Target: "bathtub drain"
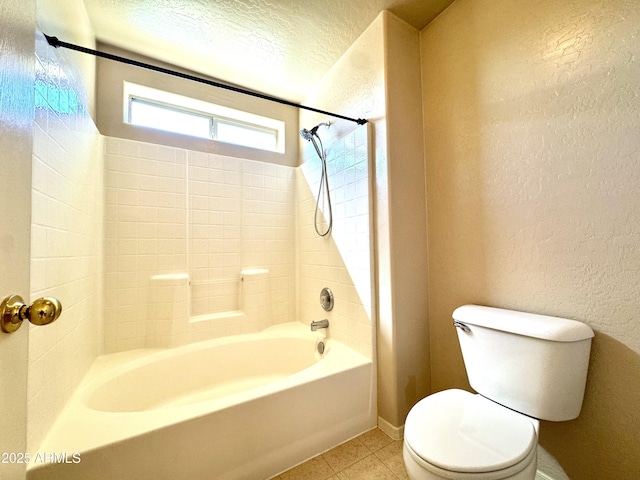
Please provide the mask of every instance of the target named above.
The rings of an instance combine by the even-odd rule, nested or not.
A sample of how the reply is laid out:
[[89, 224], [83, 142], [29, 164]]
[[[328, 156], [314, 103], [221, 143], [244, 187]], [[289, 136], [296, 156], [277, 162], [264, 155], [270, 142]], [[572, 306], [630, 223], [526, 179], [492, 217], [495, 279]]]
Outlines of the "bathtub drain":
[[322, 355], [323, 354], [325, 350], [325, 346], [324, 342], [320, 341], [317, 345], [317, 349], [318, 353]]

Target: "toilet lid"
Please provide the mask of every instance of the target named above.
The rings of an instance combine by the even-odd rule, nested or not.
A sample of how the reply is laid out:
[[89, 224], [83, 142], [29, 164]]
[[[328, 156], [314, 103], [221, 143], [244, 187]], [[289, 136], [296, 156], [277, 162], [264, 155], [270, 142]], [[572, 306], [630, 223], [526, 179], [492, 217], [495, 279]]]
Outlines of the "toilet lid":
[[425, 398], [416, 404], [409, 413], [405, 425], [405, 441], [412, 450], [425, 461], [442, 469], [457, 472], [481, 473], [507, 468], [523, 460], [537, 443], [537, 439], [533, 423], [523, 416], [497, 404], [479, 395], [475, 395], [465, 391], [453, 389], [440, 392]]

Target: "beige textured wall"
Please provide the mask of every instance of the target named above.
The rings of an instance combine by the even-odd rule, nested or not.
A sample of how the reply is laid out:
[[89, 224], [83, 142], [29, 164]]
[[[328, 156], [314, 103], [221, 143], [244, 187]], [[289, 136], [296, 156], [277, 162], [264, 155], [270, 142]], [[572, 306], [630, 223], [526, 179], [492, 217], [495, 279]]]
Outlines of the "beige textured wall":
[[430, 355], [428, 335], [428, 310], [427, 223], [425, 189], [425, 167], [423, 154], [420, 64], [420, 43], [419, 32], [390, 13], [387, 17], [385, 36], [385, 70], [387, 105], [388, 151], [387, 171], [389, 211], [388, 216], [391, 258], [392, 322], [393, 336], [392, 355], [396, 363], [395, 371], [396, 381], [394, 396], [397, 400], [397, 406], [392, 415], [384, 418], [396, 426], [404, 425], [405, 418], [412, 406], [430, 393]]
[[541, 443], [557, 458], [572, 479], [640, 479], [640, 409], [640, 334], [638, 312], [640, 276], [640, 74], [640, 3], [634, 0], [586, 0], [579, 2], [492, 0], [458, 0], [421, 33], [429, 228], [429, 283], [433, 390], [468, 386], [451, 316], [453, 308], [468, 302], [569, 317], [587, 322], [596, 331], [583, 412], [577, 420], [557, 424], [542, 422]]

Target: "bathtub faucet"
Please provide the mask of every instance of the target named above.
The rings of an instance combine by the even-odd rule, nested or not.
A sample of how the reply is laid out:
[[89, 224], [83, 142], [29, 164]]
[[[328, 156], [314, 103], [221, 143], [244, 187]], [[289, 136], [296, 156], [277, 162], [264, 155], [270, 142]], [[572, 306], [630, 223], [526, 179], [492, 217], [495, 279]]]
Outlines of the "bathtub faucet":
[[322, 320], [318, 321], [312, 321], [310, 325], [311, 327], [311, 331], [315, 331], [322, 328], [328, 328], [329, 326], [329, 322], [326, 318]]

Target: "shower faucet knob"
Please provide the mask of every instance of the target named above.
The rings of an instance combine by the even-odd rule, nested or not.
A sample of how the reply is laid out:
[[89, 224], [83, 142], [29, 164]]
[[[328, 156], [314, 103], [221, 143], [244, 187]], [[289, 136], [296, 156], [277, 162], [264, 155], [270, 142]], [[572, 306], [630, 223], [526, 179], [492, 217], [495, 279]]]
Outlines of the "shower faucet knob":
[[320, 303], [322, 307], [325, 311], [329, 311], [333, 309], [334, 303], [334, 296], [330, 288], [326, 287], [321, 290], [320, 297]]
[[20, 327], [25, 319], [29, 320], [33, 325], [46, 325], [55, 321], [60, 315], [62, 311], [62, 305], [58, 299], [51, 297], [43, 297], [34, 301], [31, 306], [27, 306], [21, 296], [17, 295], [13, 295], [5, 297], [0, 305], [0, 327], [3, 332], [8, 333], [13, 333]]

